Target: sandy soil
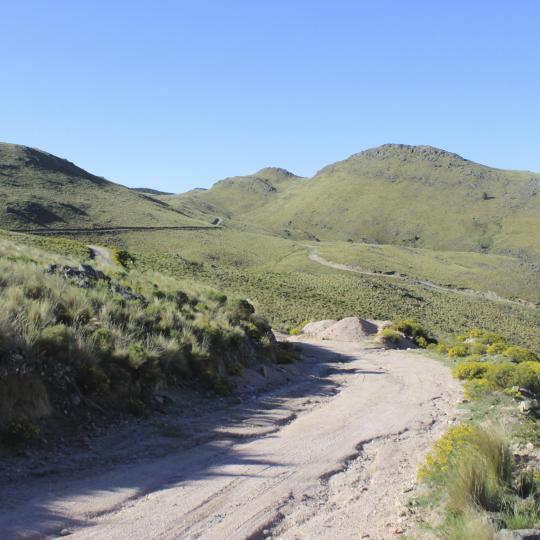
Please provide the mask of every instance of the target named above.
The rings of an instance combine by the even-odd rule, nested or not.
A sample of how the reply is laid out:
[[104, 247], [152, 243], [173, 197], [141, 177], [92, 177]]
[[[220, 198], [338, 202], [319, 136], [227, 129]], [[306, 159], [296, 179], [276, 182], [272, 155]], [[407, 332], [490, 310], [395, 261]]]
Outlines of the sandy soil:
[[[304, 360], [284, 369], [281, 383], [204, 412], [195, 403], [178, 418], [185, 436], [168, 442], [164, 451], [141, 451], [149, 441], [144, 429], [130, 438], [120, 431], [99, 448], [99, 461], [85, 461], [72, 454], [70, 468], [53, 474], [21, 477], [20, 481], [0, 485], [0, 539], [26, 538], [123, 539], [302, 539], [395, 538], [414, 527], [415, 517], [405, 504], [414, 493], [417, 465], [433, 441], [455, 419], [456, 405], [461, 398], [460, 388], [443, 365], [417, 352], [376, 349], [368, 342], [311, 341], [305, 336], [299, 338]], [[120, 445], [123, 450], [106, 459]]]

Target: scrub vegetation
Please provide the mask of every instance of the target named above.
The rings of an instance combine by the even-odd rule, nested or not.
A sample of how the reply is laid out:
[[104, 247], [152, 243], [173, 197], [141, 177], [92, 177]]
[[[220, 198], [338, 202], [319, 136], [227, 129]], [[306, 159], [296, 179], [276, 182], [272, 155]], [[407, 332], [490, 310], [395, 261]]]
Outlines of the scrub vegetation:
[[37, 436], [37, 421], [59, 411], [69, 412], [82, 404], [141, 414], [159, 387], [174, 387], [185, 381], [224, 394], [232, 388], [231, 375], [259, 362], [279, 360], [269, 325], [256, 312], [247, 300], [226, 295], [206, 287], [184, 283], [156, 273], [142, 273], [135, 270], [102, 272], [90, 266], [80, 266], [77, 260], [54, 255], [2, 239], [0, 245], [0, 411], [0, 430], [8, 442], [20, 442]]

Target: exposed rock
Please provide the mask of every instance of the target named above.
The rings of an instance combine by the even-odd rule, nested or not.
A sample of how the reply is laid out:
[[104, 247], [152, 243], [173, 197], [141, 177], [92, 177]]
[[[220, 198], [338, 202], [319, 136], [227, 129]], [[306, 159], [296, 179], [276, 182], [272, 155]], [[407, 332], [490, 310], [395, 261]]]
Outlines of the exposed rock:
[[510, 530], [504, 529], [496, 533], [495, 540], [540, 540], [540, 530], [536, 529], [532, 529]]

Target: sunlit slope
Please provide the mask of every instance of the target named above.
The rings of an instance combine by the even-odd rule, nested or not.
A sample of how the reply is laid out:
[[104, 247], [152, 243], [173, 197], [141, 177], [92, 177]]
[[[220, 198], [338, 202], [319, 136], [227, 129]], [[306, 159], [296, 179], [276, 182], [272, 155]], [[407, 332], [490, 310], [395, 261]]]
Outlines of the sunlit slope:
[[197, 189], [182, 194], [171, 196], [160, 196], [161, 200], [190, 215], [200, 218], [208, 216], [225, 220], [230, 220], [247, 213], [252, 212], [271, 203], [287, 193], [296, 186], [301, 185], [305, 180], [284, 169], [269, 167], [261, 170], [251, 175], [227, 178], [218, 182], [209, 190]]
[[427, 146], [385, 145], [353, 155], [347, 159], [324, 168], [309, 180], [283, 175], [280, 183], [259, 173], [248, 177], [239, 177], [219, 182], [209, 190], [200, 190], [176, 197], [176, 201], [183, 201], [185, 211], [190, 207], [242, 221], [287, 237], [297, 238], [378, 243], [446, 250], [487, 252], [540, 258], [540, 175], [531, 172], [494, 169], [467, 160], [455, 154]]
[[386, 145], [351, 156], [346, 160], [322, 169], [314, 178], [258, 210], [244, 215], [244, 219], [254, 221], [272, 230], [300, 236], [308, 234], [327, 240], [349, 240], [422, 247], [441, 250], [481, 251], [523, 253], [536, 257], [540, 256], [540, 175], [534, 173], [499, 170], [479, 165], [447, 152], [429, 147], [416, 147], [397, 145]]

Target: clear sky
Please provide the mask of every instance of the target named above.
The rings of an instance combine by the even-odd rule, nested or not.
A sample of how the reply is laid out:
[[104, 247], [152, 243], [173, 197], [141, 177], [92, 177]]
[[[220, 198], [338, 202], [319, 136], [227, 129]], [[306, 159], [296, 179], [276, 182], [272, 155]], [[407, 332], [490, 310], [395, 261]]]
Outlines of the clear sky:
[[38, 147], [68, 159], [94, 173], [130, 186], [145, 186], [176, 192], [207, 186], [220, 178], [253, 172], [267, 165], [281, 166], [301, 175], [311, 175], [323, 166], [361, 150], [388, 142], [431, 144], [493, 166], [540, 171], [540, 0], [264, 0], [121, 1], [27, 0], [23, 2], [1, 2], [0, 140]]

